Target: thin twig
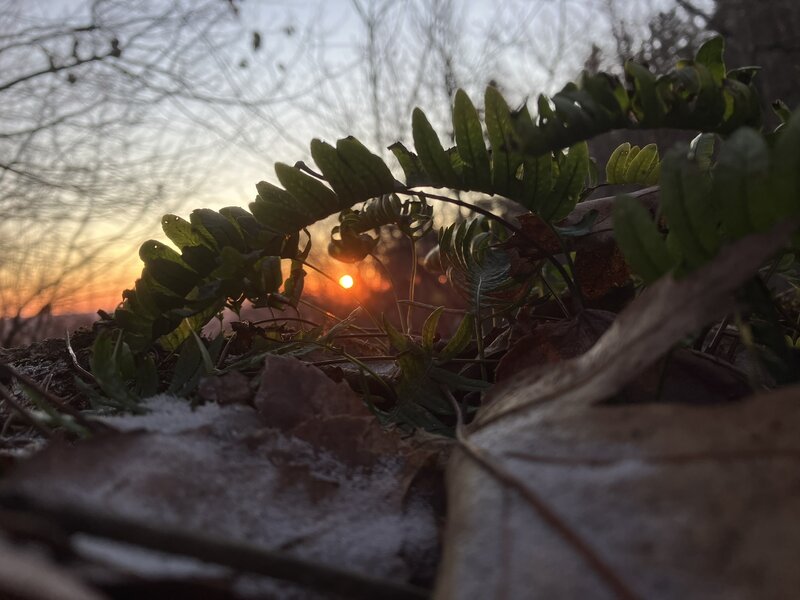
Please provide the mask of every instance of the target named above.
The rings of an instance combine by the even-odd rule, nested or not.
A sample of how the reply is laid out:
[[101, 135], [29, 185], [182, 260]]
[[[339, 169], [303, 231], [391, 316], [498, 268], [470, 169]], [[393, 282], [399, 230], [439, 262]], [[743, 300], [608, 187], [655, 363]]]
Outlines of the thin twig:
[[52, 437], [54, 432], [49, 427], [42, 423], [32, 415], [20, 404], [16, 400], [8, 389], [2, 384], [0, 384], [0, 395], [27, 423], [48, 439]]
[[719, 344], [726, 329], [730, 320], [730, 315], [726, 315], [726, 316], [721, 322], [712, 339], [707, 347], [706, 346], [705, 352], [712, 355], [715, 355]]
[[[403, 300], [397, 301], [401, 304], [406, 304], [415, 308], [430, 310], [435, 310], [443, 307], [441, 307], [417, 301]], [[468, 313], [469, 311], [462, 309], [443, 308], [443, 313], [458, 314], [463, 315]]]
[[[314, 366], [324, 366], [352, 362], [354, 359], [365, 362], [372, 361], [386, 361], [388, 360], [395, 361], [403, 355], [373, 355], [375, 356], [350, 357], [317, 361], [309, 363]], [[445, 363], [472, 364], [494, 364], [501, 361], [498, 359], [484, 359], [455, 358], [451, 359], [447, 359]]]
[[318, 327], [321, 325], [306, 318], [296, 317], [274, 317], [276, 318], [263, 319], [256, 321], [250, 322], [255, 325], [273, 322], [299, 322], [303, 323], [308, 324], [314, 327]]
[[564, 314], [566, 319], [570, 319], [572, 316], [564, 303], [548, 281], [544, 273], [541, 273], [541, 280], [550, 293], [557, 304]]
[[162, 525], [155, 525], [119, 516], [73, 506], [46, 502], [33, 496], [2, 494], [0, 498], [0, 506], [28, 515], [33, 514], [71, 533], [78, 532], [172, 554], [176, 554], [227, 567], [239, 571], [268, 576], [348, 598], [381, 598], [401, 600], [423, 599], [428, 597], [427, 591], [417, 587], [376, 578], [301, 559], [286, 553], [269, 550], [248, 543], [225, 540]]
[[[411, 267], [409, 287], [408, 298], [409, 302], [414, 302], [415, 298], [415, 291], [418, 262], [415, 240], [411, 236], [407, 236], [411, 246]], [[413, 327], [413, 321], [412, 316], [413, 310], [410, 304], [407, 309], [406, 320], [406, 333], [411, 335]]]
[[77, 423], [91, 432], [107, 431], [111, 428], [103, 423], [87, 419], [81, 412], [70, 405], [61, 398], [41, 386], [34, 380], [27, 375], [15, 369], [9, 365], [2, 365], [2, 369], [5, 370], [18, 380], [38, 393], [48, 402], [49, 402], [56, 411], [70, 415]]
[[69, 356], [70, 356], [73, 367], [82, 375], [92, 382], [98, 384], [94, 376], [80, 365], [71, 344], [70, 334], [68, 330], [66, 330], [65, 334], [66, 345]]
[[417, 191], [410, 189], [406, 189], [396, 193], [413, 196], [424, 199], [432, 199], [462, 207], [484, 216], [501, 224], [510, 231], [520, 235], [524, 235], [522, 229], [503, 218], [486, 209], [474, 204], [446, 196], [425, 192]]
[[389, 282], [392, 293], [398, 313], [400, 326], [406, 333], [409, 333], [406, 321], [404, 321], [404, 317], [399, 305], [401, 301], [399, 299], [391, 272], [389, 270], [383, 262], [374, 254], [370, 254], [375, 263], [381, 268]]
[[356, 359], [363, 362], [370, 361], [393, 361], [397, 359], [398, 355], [373, 355], [375, 356], [354, 357], [347, 357], [317, 361], [309, 363], [314, 366], [324, 366], [345, 363], [352, 362], [352, 358]]

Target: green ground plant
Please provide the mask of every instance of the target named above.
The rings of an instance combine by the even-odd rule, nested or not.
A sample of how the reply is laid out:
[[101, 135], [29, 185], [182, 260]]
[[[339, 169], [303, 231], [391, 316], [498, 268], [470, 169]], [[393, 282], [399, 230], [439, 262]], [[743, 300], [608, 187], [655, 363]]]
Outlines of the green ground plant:
[[[384, 161], [351, 136], [333, 144], [313, 139], [310, 150], [316, 166], [275, 164], [276, 184], [261, 181], [249, 210], [238, 207], [193, 210], [188, 221], [171, 214], [162, 219], [163, 232], [176, 249], [152, 239], [141, 246], [142, 274], [104, 324], [95, 346], [92, 369], [101, 389], [94, 394], [124, 408], [157, 388], [190, 395], [201, 374], [256, 365], [265, 352], [301, 355], [318, 348], [355, 366], [365, 400], [385, 422], [449, 433], [454, 422], [451, 392], [469, 413], [477, 394], [492, 385], [494, 358], [487, 357], [487, 347], [523, 313], [551, 299], [572, 319], [586, 307], [570, 244], [592, 235], [597, 211], [587, 211], [578, 222], [567, 219], [599, 185], [658, 186], [659, 205], [654, 214], [634, 195], [618, 196], [613, 206], [613, 235], [638, 284], [647, 285], [670, 273], [680, 277], [711, 260], [724, 245], [750, 234], [800, 214], [800, 116], [780, 107], [783, 125], [765, 133], [753, 67], [725, 70], [722, 37], [707, 40], [692, 61], [680, 61], [671, 72], [657, 77], [643, 65], [627, 62], [623, 80], [607, 73], [585, 74], [552, 97], [538, 96], [535, 116], [526, 105], [513, 110], [495, 87], [486, 88], [481, 112], [463, 90], [456, 92], [452, 112], [453, 147], [443, 141], [419, 108], [412, 115], [413, 151], [398, 141], [390, 147], [404, 175], [400, 181]], [[306, 228], [338, 212], [339, 223], [330, 234], [329, 254], [351, 264], [375, 254], [380, 241], [369, 232], [396, 226], [410, 242], [412, 270], [417, 268], [416, 243], [431, 227], [435, 204], [443, 202], [471, 208], [476, 218], [446, 225], [438, 232], [437, 262], [468, 308], [454, 337], [439, 341], [436, 326], [445, 307], [432, 307], [420, 330], [413, 327], [414, 275], [400, 331], [374, 314], [376, 330], [367, 332], [349, 318], [320, 327], [302, 325], [303, 284], [312, 240]], [[776, 273], [796, 273], [794, 255], [786, 255], [765, 266], [741, 292], [753, 309], [734, 317], [748, 345], [762, 349], [773, 383], [796, 379], [797, 352], [784, 341], [797, 338], [797, 329], [786, 323], [778, 298], [764, 283]], [[301, 326], [267, 334], [233, 361], [224, 336], [204, 342], [197, 333], [224, 308], [238, 312], [245, 303], [288, 311]], [[619, 145], [602, 171], [589, 156], [588, 139], [616, 129], [645, 130], [658, 128], [694, 130], [699, 134], [690, 146], [670, 149], [662, 159], [656, 146]], [[538, 219], [537, 233], [463, 198], [505, 197]], [[344, 350], [339, 335], [381, 339], [373, 355], [356, 356]], [[510, 237], [539, 250], [521, 266], [508, 243]], [[393, 375], [379, 374], [368, 365], [374, 359], [395, 361]], [[177, 364], [164, 358], [178, 352]]]

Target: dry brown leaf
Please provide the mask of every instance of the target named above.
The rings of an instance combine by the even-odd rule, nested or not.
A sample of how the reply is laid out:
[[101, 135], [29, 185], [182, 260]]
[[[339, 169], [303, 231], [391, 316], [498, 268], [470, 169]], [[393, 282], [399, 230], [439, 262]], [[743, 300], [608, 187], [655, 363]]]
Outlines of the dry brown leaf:
[[[750, 389], [746, 375], [728, 363], [689, 349], [679, 348], [641, 373], [620, 392], [620, 400], [631, 402], [647, 402], [656, 401], [695, 404], [709, 404], [739, 399], [749, 395]], [[498, 364], [494, 375], [498, 383], [512, 380], [520, 373], [532, 367], [556, 363], [577, 357], [589, 350], [613, 322], [615, 315], [604, 311], [584, 310], [578, 317], [568, 320], [535, 324], [530, 333], [521, 338], [509, 348]]]
[[[265, 359], [260, 386], [255, 398], [255, 406], [266, 424], [311, 443], [314, 447], [327, 450], [342, 458], [347, 464], [369, 466], [382, 456], [411, 455], [411, 446], [403, 443], [399, 436], [387, 433], [345, 381], [335, 383], [320, 369], [292, 357], [269, 355]], [[420, 455], [419, 460], [424, 461], [426, 456]]]
[[66, 570], [35, 554], [10, 545], [0, 539], [0, 598], [8, 600], [103, 600], [104, 596], [91, 589]]
[[604, 311], [586, 310], [573, 319], [550, 322], [535, 322], [529, 333], [511, 345], [498, 364], [494, 379], [498, 382], [509, 380], [520, 372], [531, 367], [555, 363], [574, 358], [588, 351], [613, 322], [615, 315]]
[[[398, 582], [416, 581], [430, 570], [438, 552], [438, 516], [429, 502], [408, 489], [407, 475], [415, 459], [403, 453], [394, 433], [383, 431], [383, 437], [394, 441], [393, 455], [372, 449], [381, 460], [361, 461], [370, 448], [353, 453], [358, 463], [349, 463], [343, 439], [351, 434], [350, 445], [371, 443], [335, 416], [324, 422], [305, 419], [300, 427], [313, 423], [320, 428], [306, 437], [323, 443], [318, 447], [294, 435], [263, 426], [258, 414], [251, 407], [204, 405], [193, 413], [184, 400], [164, 398], [153, 400], [156, 411], [146, 416], [109, 420], [112, 425], [134, 431], [99, 436], [71, 447], [56, 444], [16, 467], [3, 482], [3, 492], [18, 492], [28, 497], [52, 499], [87, 510], [112, 514], [157, 526], [197, 532], [217, 538], [254, 544], [267, 550], [286, 551], [315, 562]], [[84, 555], [112, 562], [115, 568], [150, 578], [177, 577], [190, 578], [208, 575], [208, 566], [165, 560], [143, 551], [133, 552], [106, 542], [83, 542], [79, 546]], [[334, 383], [322, 376], [312, 393], [343, 406], [350, 402]], [[304, 590], [262, 580], [263, 596], [305, 598]], [[337, 438], [337, 442], [327, 451], [328, 438]], [[161, 413], [158, 403], [168, 405]]]
[[637, 375], [656, 362], [683, 338], [715, 318], [728, 312], [734, 307], [732, 292], [753, 276], [762, 263], [787, 243], [795, 224], [787, 223], [777, 227], [772, 231], [749, 236], [727, 247], [712, 262], [681, 280], [666, 276], [649, 288], [624, 310], [592, 349], [576, 359], [557, 364], [546, 369], [529, 369], [508, 384], [498, 386], [489, 393], [494, 400], [475, 419], [472, 429], [482, 427], [506, 415], [526, 410], [537, 404], [555, 399], [589, 403], [612, 396]]
[[[503, 480], [463, 452], [457, 452], [448, 469], [449, 507], [445, 550], [435, 597], [439, 599], [523, 599], [635, 597], [653, 599], [791, 598], [800, 587], [796, 558], [800, 553], [800, 438], [800, 388], [793, 388], [730, 404], [699, 407], [671, 404], [585, 406], [565, 403], [546, 403], [524, 419], [507, 420], [469, 440], [511, 479]], [[624, 587], [616, 590], [519, 488], [524, 489], [592, 552]]]
[[680, 282], [668, 277], [654, 285], [626, 309], [592, 349], [578, 358], [530, 370], [492, 392], [493, 402], [481, 410], [448, 467], [449, 510], [444, 556], [437, 585], [436, 598], [705, 598], [788, 597], [800, 586], [800, 576], [793, 559], [800, 554], [800, 478], [797, 467], [800, 448], [795, 432], [800, 423], [798, 389], [782, 392], [781, 396], [699, 408], [673, 404], [613, 405], [597, 403], [616, 394], [645, 369], [653, 365], [684, 336], [733, 307], [731, 292], [751, 277], [760, 264], [786, 243], [792, 227], [788, 224], [768, 233], [748, 237], [724, 250], [713, 262]]
[[575, 261], [575, 277], [580, 286], [581, 291], [585, 299], [590, 302], [597, 302], [616, 290], [631, 285], [631, 273], [622, 253], [617, 244], [612, 241], [607, 244], [599, 244], [591, 249], [584, 248], [577, 251]]

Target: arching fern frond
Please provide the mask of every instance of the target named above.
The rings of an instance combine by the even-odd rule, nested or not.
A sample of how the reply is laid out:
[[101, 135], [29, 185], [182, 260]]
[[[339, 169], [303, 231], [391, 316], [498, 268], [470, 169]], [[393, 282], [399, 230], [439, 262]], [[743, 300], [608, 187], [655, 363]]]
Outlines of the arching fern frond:
[[367, 201], [360, 210], [349, 209], [341, 212], [339, 216], [340, 223], [331, 230], [331, 239], [328, 249], [331, 256], [339, 261], [351, 263], [361, 261], [376, 248], [378, 240], [364, 233], [370, 230], [375, 230], [387, 225], [396, 225], [411, 241], [416, 241], [431, 229], [433, 215], [432, 208], [424, 199], [402, 201], [396, 194], [388, 194]]
[[627, 141], [616, 148], [610, 156], [606, 166], [606, 176], [608, 184], [634, 184], [653, 185], [658, 183], [660, 172], [660, 162], [658, 150], [656, 144], [648, 144], [643, 148], [632, 146]]
[[776, 135], [774, 146], [770, 147], [763, 135], [751, 128], [741, 128], [721, 144], [718, 160], [708, 170], [709, 148], [701, 151], [698, 146], [670, 151], [662, 162], [661, 185], [661, 211], [668, 231], [665, 236], [658, 228], [650, 215], [631, 198], [617, 200], [614, 211], [614, 227], [615, 237], [627, 260], [634, 270], [648, 282], [653, 281], [670, 271], [686, 272], [700, 266], [712, 258], [723, 244], [734, 241], [751, 233], [767, 230], [779, 222], [800, 217], [800, 170], [797, 158], [800, 154], [800, 112], [796, 112]]
[[440, 231], [439, 242], [441, 264], [452, 286], [469, 304], [471, 311], [477, 313], [486, 308], [511, 306], [523, 300], [530, 290], [531, 286], [530, 281], [519, 280], [511, 276], [511, 262], [506, 251], [496, 246], [499, 241], [489, 229], [484, 218], [478, 218], [448, 226]]
[[[280, 257], [296, 258], [298, 231], [330, 215], [350, 209], [355, 204], [418, 186], [444, 187], [508, 197], [552, 223], [569, 214], [581, 196], [589, 173], [587, 139], [611, 129], [665, 127], [699, 130], [727, 134], [742, 125], [758, 126], [761, 117], [751, 68], [725, 72], [722, 38], [714, 38], [702, 46], [693, 61], [681, 61], [672, 72], [658, 78], [641, 65], [626, 64], [627, 87], [618, 79], [607, 74], [583, 75], [578, 84], [570, 84], [550, 99], [539, 96], [535, 121], [526, 106], [513, 111], [495, 88], [485, 90], [485, 132], [474, 104], [462, 90], [457, 92], [453, 108], [454, 147], [446, 148], [423, 112], [416, 108], [411, 118], [415, 153], [398, 143], [391, 147], [405, 174], [405, 184], [396, 181], [386, 163], [352, 136], [338, 141], [335, 146], [314, 139], [310, 150], [322, 176], [300, 167], [279, 163], [274, 168], [279, 185], [260, 181], [250, 213], [238, 208], [194, 211], [188, 223], [173, 218], [164, 231], [181, 253], [170, 253], [158, 241], [143, 247], [144, 272], [136, 288], [127, 291], [114, 320], [144, 346], [176, 329], [183, 319], [203, 316], [228, 303], [235, 307], [247, 299], [263, 304], [280, 300]], [[361, 246], [353, 256], [369, 251], [370, 237], [352, 227], [347, 232], [340, 225], [341, 241]], [[381, 210], [398, 206], [394, 197], [377, 201], [358, 212], [365, 223], [369, 209], [374, 211], [374, 224], [384, 219]], [[413, 222], [423, 223], [421, 204], [408, 204], [407, 221], [394, 221], [414, 237]], [[644, 154], [639, 164], [626, 164], [625, 177], [647, 171], [650, 178], [654, 172], [645, 168]]]

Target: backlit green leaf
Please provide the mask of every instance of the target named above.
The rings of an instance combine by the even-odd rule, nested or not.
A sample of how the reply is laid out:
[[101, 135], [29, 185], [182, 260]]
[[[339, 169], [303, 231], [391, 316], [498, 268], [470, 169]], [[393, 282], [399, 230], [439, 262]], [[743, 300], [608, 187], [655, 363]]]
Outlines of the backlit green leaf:
[[435, 131], [425, 115], [419, 108], [415, 108], [412, 117], [412, 132], [416, 151], [425, 170], [433, 180], [431, 184], [435, 187], [446, 186], [456, 188], [459, 184], [459, 180], [449, 157], [445, 151]]
[[646, 283], [650, 283], [658, 279], [674, 267], [674, 262], [649, 212], [635, 198], [628, 196], [620, 196], [615, 202], [613, 210], [614, 236], [628, 263], [631, 267]]
[[463, 172], [466, 188], [492, 192], [489, 158], [484, 142], [483, 132], [477, 111], [466, 93], [460, 89], [456, 92], [453, 113], [453, 122], [457, 147], [460, 155], [465, 164]]

